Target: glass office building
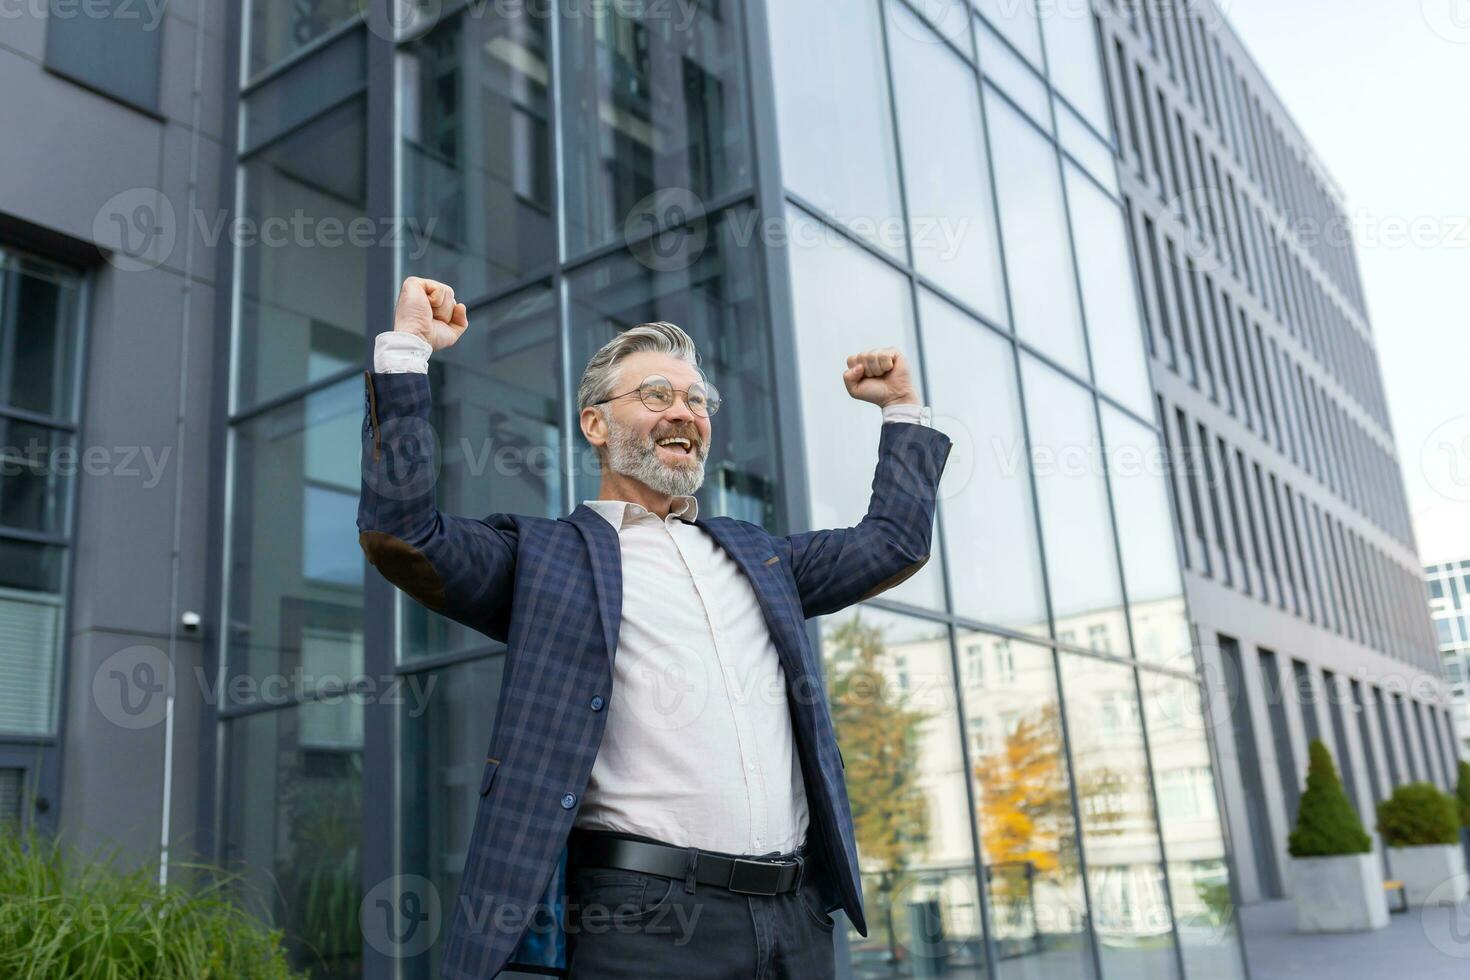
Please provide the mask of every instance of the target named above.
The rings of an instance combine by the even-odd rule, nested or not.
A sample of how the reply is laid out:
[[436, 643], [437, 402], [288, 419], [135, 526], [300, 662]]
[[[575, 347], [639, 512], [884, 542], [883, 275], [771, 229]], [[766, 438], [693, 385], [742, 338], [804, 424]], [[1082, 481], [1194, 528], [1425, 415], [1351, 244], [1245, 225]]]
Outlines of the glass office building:
[[1242, 977], [1229, 848], [1196, 666], [1095, 17], [1085, 7], [1040, 15], [1028, 4], [888, 0], [670, 3], [373, 3], [365, 18], [355, 0], [234, 0], [241, 31], [227, 41], [240, 78], [226, 98], [238, 140], [224, 194], [261, 237], [239, 245], [221, 269], [231, 340], [214, 378], [225, 391], [216, 665], [231, 692], [205, 727], [203, 820], [220, 857], [239, 864], [300, 965], [318, 976], [433, 977], [438, 949], [380, 943], [357, 916], [381, 882], [420, 881], [447, 906], [457, 892], [505, 662], [504, 648], [407, 600], [365, 567], [354, 528], [364, 369], [405, 274], [447, 280], [470, 309], [470, 331], [430, 363], [443, 511], [561, 516], [597, 492], [598, 472], [577, 428], [573, 389], [589, 356], [622, 328], [663, 318], [687, 329], [726, 402], [715, 424], [701, 508], [786, 530], [855, 524], [867, 507], [880, 414], [848, 398], [839, 379], [848, 353], [891, 343], [911, 357], [936, 420], [955, 442], [941, 491], [933, 561], [879, 599], [808, 624], [822, 654], [858, 834], [870, 935], [860, 937], [837, 912], [839, 976]]
[[1454, 748], [1460, 756], [1470, 756], [1470, 558], [1427, 565], [1425, 571], [1430, 610], [1439, 646], [1445, 683], [1449, 685], [1453, 703], [1450, 720], [1442, 719]]

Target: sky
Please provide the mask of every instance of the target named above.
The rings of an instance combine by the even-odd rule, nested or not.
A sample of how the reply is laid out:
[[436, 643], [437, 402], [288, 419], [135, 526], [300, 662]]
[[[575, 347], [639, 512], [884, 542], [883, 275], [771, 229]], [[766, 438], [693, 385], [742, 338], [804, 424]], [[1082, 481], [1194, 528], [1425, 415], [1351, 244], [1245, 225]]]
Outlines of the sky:
[[1470, 556], [1470, 97], [1470, 0], [1216, 0], [1298, 126], [1345, 195], [1420, 556], [1425, 563]]

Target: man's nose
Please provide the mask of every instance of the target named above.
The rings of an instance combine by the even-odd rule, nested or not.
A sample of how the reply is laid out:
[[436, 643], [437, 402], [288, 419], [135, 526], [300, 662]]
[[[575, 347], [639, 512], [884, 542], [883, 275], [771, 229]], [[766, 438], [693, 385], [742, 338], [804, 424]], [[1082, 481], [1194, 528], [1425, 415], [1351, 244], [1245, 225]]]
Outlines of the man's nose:
[[664, 411], [664, 419], [670, 421], [691, 421], [696, 417], [689, 408], [686, 397], [676, 392], [673, 405]]

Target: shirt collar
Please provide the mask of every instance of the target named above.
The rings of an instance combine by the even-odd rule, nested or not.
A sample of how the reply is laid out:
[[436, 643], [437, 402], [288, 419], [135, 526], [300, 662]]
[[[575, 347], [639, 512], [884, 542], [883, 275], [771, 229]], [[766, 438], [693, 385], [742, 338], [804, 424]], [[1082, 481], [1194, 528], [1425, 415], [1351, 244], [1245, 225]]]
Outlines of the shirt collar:
[[[584, 500], [584, 504], [607, 520], [618, 531], [630, 518], [634, 518], [650, 513], [641, 505], [632, 502], [619, 500]], [[698, 512], [698, 501], [693, 495], [679, 495], [672, 499], [669, 515], [691, 523], [696, 520]]]

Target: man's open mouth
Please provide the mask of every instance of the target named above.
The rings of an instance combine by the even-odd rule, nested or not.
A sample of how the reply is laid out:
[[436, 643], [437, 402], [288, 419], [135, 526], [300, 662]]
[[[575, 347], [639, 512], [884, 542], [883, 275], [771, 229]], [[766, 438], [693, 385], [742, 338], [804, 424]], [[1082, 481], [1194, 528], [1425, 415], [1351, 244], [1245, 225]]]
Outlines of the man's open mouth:
[[667, 437], [657, 440], [656, 444], [661, 448], [673, 454], [683, 456], [692, 455], [694, 450], [692, 441], [685, 437]]

